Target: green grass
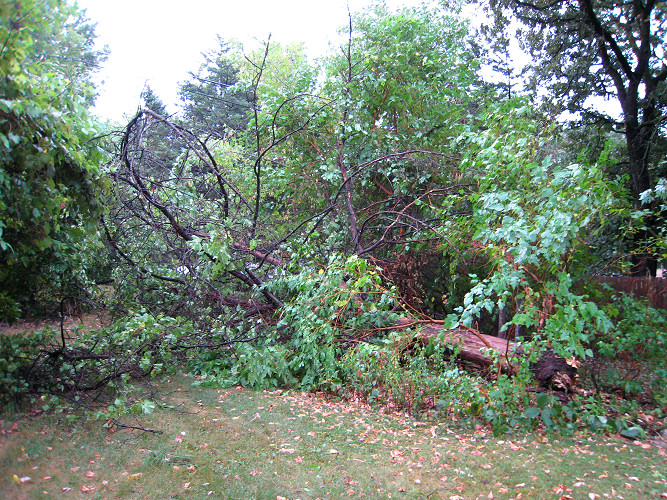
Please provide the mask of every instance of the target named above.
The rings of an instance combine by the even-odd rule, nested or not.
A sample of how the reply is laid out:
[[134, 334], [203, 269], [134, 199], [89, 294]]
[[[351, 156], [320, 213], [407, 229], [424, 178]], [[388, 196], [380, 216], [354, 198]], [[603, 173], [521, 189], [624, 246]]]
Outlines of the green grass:
[[[289, 392], [258, 393], [241, 389], [214, 389], [189, 386], [192, 379], [176, 376], [158, 382], [166, 404], [174, 408], [122, 421], [127, 424], [164, 431], [163, 435], [121, 428], [109, 433], [98, 421], [83, 420], [68, 425], [51, 414], [18, 421], [18, 429], [12, 430], [10, 422], [4, 421], [6, 434], [0, 436], [0, 498], [227, 498], [232, 499], [275, 498], [434, 498], [565, 498], [656, 498], [667, 494], [667, 455], [662, 447], [610, 437], [561, 438], [536, 434], [495, 439], [483, 429], [468, 433], [447, 428], [445, 422], [419, 422], [403, 414], [386, 415], [358, 403], [329, 401], [320, 396]], [[12, 476], [32, 478], [17, 485]]]

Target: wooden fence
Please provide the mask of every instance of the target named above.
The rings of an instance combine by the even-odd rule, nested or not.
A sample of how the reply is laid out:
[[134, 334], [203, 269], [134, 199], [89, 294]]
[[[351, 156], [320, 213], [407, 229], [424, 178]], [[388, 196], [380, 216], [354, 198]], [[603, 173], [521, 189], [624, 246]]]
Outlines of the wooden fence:
[[617, 277], [596, 277], [595, 279], [600, 282], [609, 284], [615, 290], [619, 292], [633, 293], [636, 297], [647, 298], [652, 305], [659, 308], [667, 309], [667, 278], [647, 278], [623, 276]]

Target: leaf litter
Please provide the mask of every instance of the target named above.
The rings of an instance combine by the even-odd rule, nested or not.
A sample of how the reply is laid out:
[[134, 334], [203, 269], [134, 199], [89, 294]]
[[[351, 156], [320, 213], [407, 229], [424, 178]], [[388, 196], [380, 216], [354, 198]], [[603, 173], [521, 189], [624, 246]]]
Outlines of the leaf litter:
[[[337, 498], [342, 497], [391, 498], [544, 498], [667, 498], [666, 450], [640, 442], [611, 437], [585, 437], [564, 438], [535, 434], [497, 439], [481, 426], [471, 431], [447, 427], [446, 422], [418, 421], [404, 413], [381, 412], [360, 401], [336, 401], [321, 395], [278, 390], [258, 393], [239, 388], [215, 389], [190, 388], [176, 394], [185, 413], [161, 412], [141, 417], [167, 430], [164, 436], [148, 436], [134, 430], [105, 435], [99, 430], [90, 433], [88, 447], [98, 447], [88, 460], [63, 448], [67, 435], [50, 429], [50, 439], [44, 441], [45, 454], [25, 452], [26, 440], [40, 433], [28, 427], [4, 436], [0, 453], [6, 457], [0, 463], [6, 477], [0, 485], [0, 496], [14, 498], [17, 491], [47, 491], [53, 494], [71, 491], [110, 497], [127, 495], [155, 498], [188, 490], [188, 494], [226, 498]], [[48, 465], [49, 456], [62, 455], [60, 468]], [[33, 469], [48, 473], [21, 483]], [[106, 459], [105, 468], [90, 467]]]

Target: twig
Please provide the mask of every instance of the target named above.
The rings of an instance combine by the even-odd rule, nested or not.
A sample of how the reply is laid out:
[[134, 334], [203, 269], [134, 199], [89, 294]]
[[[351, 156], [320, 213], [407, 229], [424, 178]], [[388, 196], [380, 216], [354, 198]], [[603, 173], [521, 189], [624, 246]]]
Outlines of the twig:
[[110, 419], [107, 421], [111, 423], [116, 427], [129, 429], [138, 430], [149, 433], [161, 434], [165, 433], [163, 431], [136, 426], [134, 426], [123, 424], [119, 422], [115, 419]]

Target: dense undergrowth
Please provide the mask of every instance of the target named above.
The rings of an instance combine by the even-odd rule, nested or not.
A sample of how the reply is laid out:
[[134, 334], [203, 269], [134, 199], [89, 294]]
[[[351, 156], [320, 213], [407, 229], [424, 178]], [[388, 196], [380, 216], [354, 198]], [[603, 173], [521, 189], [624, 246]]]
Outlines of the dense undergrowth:
[[[667, 323], [666, 315], [631, 296], [617, 295], [601, 307], [615, 327], [593, 334], [586, 347], [596, 354], [583, 363], [575, 393], [539, 388], [532, 377], [530, 357], [517, 366], [514, 374], [498, 373], [493, 367], [484, 370], [456, 359], [459, 347], [448, 344], [442, 336], [431, 337], [427, 343], [421, 342], [418, 327], [398, 331], [392, 327], [405, 312], [399, 308], [395, 289], [384, 285], [377, 270], [360, 258], [344, 260], [332, 260], [326, 268], [280, 279], [275, 286], [291, 297], [276, 325], [260, 321], [231, 322], [228, 317], [204, 333], [192, 321], [138, 312], [99, 331], [76, 331], [65, 341], [47, 328], [24, 335], [0, 335], [0, 392], [3, 404], [24, 409], [31, 405], [46, 410], [79, 407], [105, 422], [133, 413], [151, 412], [157, 405], [149, 380], [163, 371], [183, 370], [196, 376], [196, 385], [220, 387], [241, 386], [255, 389], [294, 388], [303, 391], [323, 391], [335, 397], [362, 399], [374, 406], [405, 410], [419, 417], [440, 419], [462, 426], [490, 426], [496, 435], [540, 429], [567, 434], [582, 430], [619, 433], [628, 438], [656, 434], [665, 428], [667, 393], [664, 372]], [[527, 338], [522, 345], [528, 350], [530, 342]]]

